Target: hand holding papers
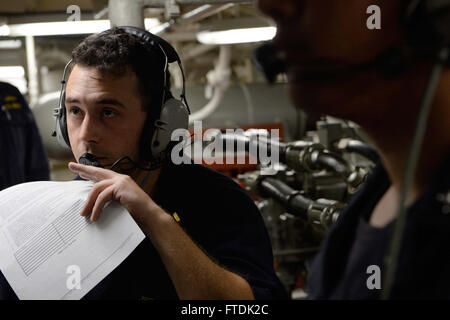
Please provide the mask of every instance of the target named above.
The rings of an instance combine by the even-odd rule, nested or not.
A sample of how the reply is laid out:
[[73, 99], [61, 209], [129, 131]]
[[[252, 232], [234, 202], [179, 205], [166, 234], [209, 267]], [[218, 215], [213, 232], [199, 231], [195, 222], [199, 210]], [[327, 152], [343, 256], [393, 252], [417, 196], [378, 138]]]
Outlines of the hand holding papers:
[[[116, 202], [111, 202], [104, 208], [100, 219], [93, 224], [88, 217], [79, 216], [93, 184], [89, 181], [71, 181], [69, 182], [35, 182], [20, 184], [0, 192], [0, 269], [17, 295], [21, 299], [80, 299], [113, 270], [130, 254], [145, 237], [126, 209]], [[71, 270], [79, 271], [80, 281], [74, 287]]]

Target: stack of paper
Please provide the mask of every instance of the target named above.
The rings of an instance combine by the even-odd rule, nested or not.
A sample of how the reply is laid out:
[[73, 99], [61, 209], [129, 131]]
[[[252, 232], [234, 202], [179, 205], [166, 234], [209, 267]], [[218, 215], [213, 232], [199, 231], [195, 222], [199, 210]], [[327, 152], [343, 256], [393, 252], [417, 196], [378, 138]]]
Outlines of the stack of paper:
[[47, 182], [26, 183], [14, 186], [0, 192], [0, 269], [17, 295], [21, 299], [80, 299], [120, 264], [138, 245], [145, 237], [126, 209], [116, 202], [110, 202], [103, 210], [99, 220], [92, 222], [86, 217], [79, 216], [93, 183], [88, 181]]

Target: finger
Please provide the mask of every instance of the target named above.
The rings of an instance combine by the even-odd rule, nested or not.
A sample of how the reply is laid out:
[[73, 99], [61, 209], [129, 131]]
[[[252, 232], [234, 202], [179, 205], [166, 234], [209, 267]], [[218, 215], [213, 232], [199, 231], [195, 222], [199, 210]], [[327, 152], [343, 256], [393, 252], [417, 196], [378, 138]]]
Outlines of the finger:
[[83, 208], [80, 214], [81, 216], [85, 216], [89, 215], [92, 211], [97, 198], [100, 193], [112, 183], [110, 180], [104, 180], [99, 182], [95, 183], [92, 189], [89, 194], [84, 207]]
[[95, 182], [99, 182], [98, 181], [94, 181], [94, 177], [92, 177], [89, 175], [85, 174], [81, 172], [77, 174], [81, 177], [81, 178]]
[[68, 166], [69, 170], [79, 175], [81, 178], [89, 180], [95, 182], [102, 180], [98, 175], [93, 172], [86, 172], [89, 171], [85, 169], [80, 165], [71, 162]]
[[105, 169], [92, 166], [89, 166], [72, 162], [70, 162], [68, 166], [69, 170], [71, 170], [71, 171], [79, 174], [90, 180], [95, 182], [109, 178], [110, 178], [115, 174], [113, 171]]
[[91, 221], [97, 221], [106, 203], [112, 199], [114, 191], [114, 185], [110, 185], [110, 186], [104, 189], [99, 195], [96, 200], [93, 210], [92, 209]]

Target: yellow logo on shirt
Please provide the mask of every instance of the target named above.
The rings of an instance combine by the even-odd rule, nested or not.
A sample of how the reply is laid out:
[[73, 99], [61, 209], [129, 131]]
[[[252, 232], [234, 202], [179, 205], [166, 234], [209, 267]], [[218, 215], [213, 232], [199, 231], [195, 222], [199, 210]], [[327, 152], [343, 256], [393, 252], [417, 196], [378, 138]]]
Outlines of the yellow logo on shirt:
[[4, 110], [15, 110], [23, 108], [21, 104], [17, 102], [17, 97], [9, 95], [4, 98], [5, 104], [1, 106], [1, 109]]

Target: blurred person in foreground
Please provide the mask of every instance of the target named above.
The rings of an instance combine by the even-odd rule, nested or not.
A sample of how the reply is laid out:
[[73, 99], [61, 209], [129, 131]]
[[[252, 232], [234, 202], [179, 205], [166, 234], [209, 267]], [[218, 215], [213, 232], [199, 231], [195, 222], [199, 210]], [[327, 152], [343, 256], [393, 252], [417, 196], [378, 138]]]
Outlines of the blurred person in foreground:
[[[375, 143], [381, 157], [381, 161], [327, 235], [310, 268], [307, 286], [308, 297], [312, 299], [376, 299], [381, 297], [386, 275], [385, 260], [390, 251], [390, 240], [393, 234], [408, 153], [415, 131], [422, 100], [424, 96], [443, 39], [435, 35], [435, 22], [439, 21], [444, 40], [450, 30], [450, 2], [427, 0], [348, 0], [344, 1], [326, 0], [258, 0], [259, 9], [276, 21], [278, 29], [274, 44], [277, 55], [284, 65], [288, 77], [291, 97], [297, 107], [316, 113], [326, 114], [354, 121], [360, 125]], [[446, 253], [450, 247], [450, 72], [447, 60], [435, 88], [423, 142], [411, 187], [405, 198], [407, 217], [401, 240], [395, 275], [388, 298], [450, 298], [450, 256]], [[368, 29], [366, 22], [370, 15], [367, 9], [376, 4], [381, 10], [381, 29]], [[383, 286], [370, 286], [371, 266], [380, 268]], [[432, 5], [442, 7], [430, 9]]]

